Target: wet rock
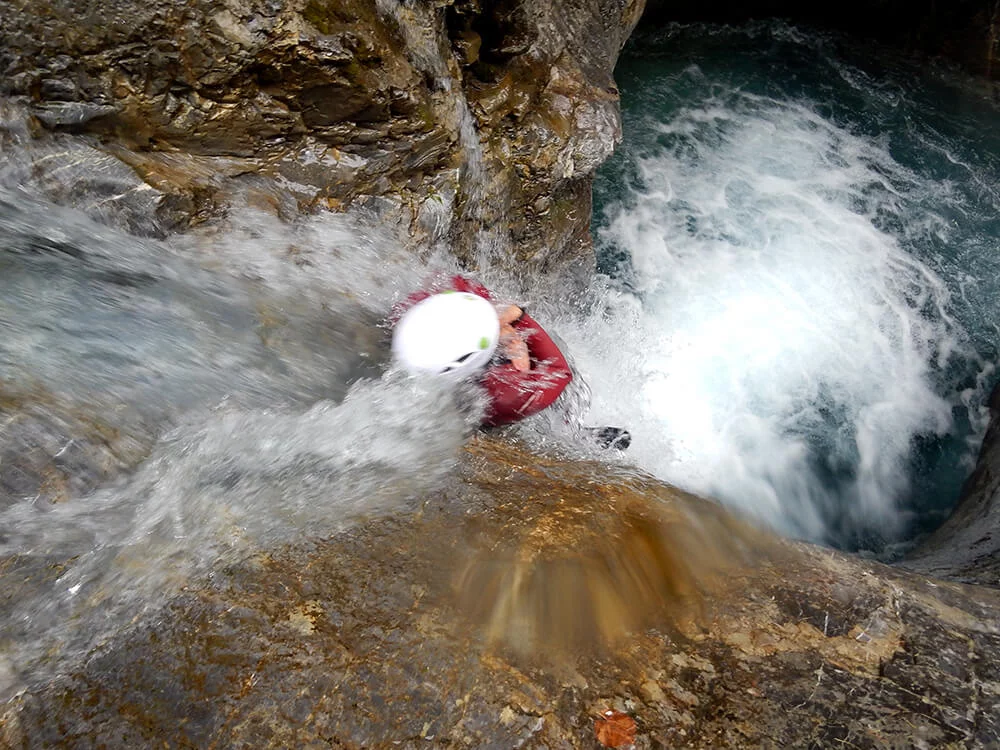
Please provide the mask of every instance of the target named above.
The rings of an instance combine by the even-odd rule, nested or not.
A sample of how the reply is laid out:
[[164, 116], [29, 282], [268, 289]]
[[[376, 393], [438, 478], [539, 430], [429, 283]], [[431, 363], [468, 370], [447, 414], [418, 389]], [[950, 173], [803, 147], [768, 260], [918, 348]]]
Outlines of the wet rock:
[[[3, 709], [0, 743], [12, 747], [88, 746], [378, 746], [575, 747], [593, 745], [594, 718], [614, 709], [636, 718], [639, 746], [989, 746], [1000, 733], [999, 594], [763, 537], [705, 503], [643, 478], [615, 476], [604, 468], [540, 457], [488, 439], [471, 446], [455, 488], [426, 500], [420, 514], [370, 523], [338, 536], [276, 549], [194, 581], [164, 609], [144, 613], [56, 680], [32, 686]], [[625, 0], [442, 0], [432, 3], [353, 0], [198, 2], [117, 0], [94, 7], [59, 0], [41, 6], [0, 1], [0, 94], [17, 99], [22, 116], [0, 111], [0, 147], [32, 145], [20, 168], [51, 197], [151, 234], [217, 221], [231, 206], [246, 203], [285, 216], [357, 205], [408, 231], [415, 246], [446, 239], [469, 264], [495, 239], [505, 262], [550, 270], [589, 265], [590, 177], [621, 136], [613, 64], [644, 3]], [[131, 437], [36, 394], [0, 402], [8, 431], [0, 466], [0, 504], [33, 496], [54, 502], [81, 495], [144, 457], [155, 430]], [[939, 576], [996, 583], [996, 550], [985, 524], [995, 525], [995, 440], [990, 438], [966, 503], [911, 564]], [[14, 596], [27, 579], [19, 562], [0, 561], [4, 596]], [[0, 683], [11, 683], [12, 666], [0, 660]], [[43, 161], [64, 177], [47, 179]]]
[[[644, 3], [623, 0], [602, 2], [479, 3], [472, 0], [456, 3], [449, 11], [449, 26], [454, 44], [463, 50], [469, 34], [476, 34], [481, 42], [475, 59], [464, 61], [462, 76], [480, 140], [484, 142], [484, 164], [492, 179], [489, 201], [483, 202], [491, 213], [519, 217], [511, 228], [514, 241], [513, 252], [519, 263], [542, 259], [545, 267], [556, 268], [571, 258], [592, 256], [589, 228], [591, 174], [611, 153], [621, 136], [618, 96], [611, 74], [620, 49], [640, 16]], [[533, 208], [540, 199], [550, 201], [548, 210], [538, 211]], [[483, 218], [482, 209], [465, 213]], [[547, 251], [540, 257], [539, 246]]]
[[[464, 0], [412, 4], [383, 0], [307, 0], [293, 3], [156, 0], [144, 3], [120, 0], [98, 11], [60, 0], [40, 7], [0, 1], [4, 23], [0, 31], [0, 94], [26, 105], [35, 120], [51, 132], [93, 135], [107, 152], [130, 166], [158, 193], [163, 231], [175, 231], [226, 215], [227, 208], [266, 196], [282, 213], [337, 209], [379, 198], [399, 206], [400, 219], [412, 223], [415, 246], [448, 239], [463, 260], [474, 265], [483, 246], [500, 248], [490, 260], [528, 262], [540, 267], [591, 259], [589, 194], [591, 175], [620, 137], [618, 106], [610, 75], [620, 49], [643, 9], [641, 0], [594, 0], [486, 3]], [[428, 235], [418, 208], [430, 194], [449, 197], [449, 221]], [[530, 209], [541, 199], [552, 197], [552, 207], [544, 213]], [[496, 105], [485, 106], [491, 90]]]
[[960, 499], [950, 517], [903, 562], [905, 566], [931, 575], [959, 581], [1000, 587], [1000, 384], [993, 391], [989, 400], [991, 419], [975, 468], [963, 487]]
[[31, 498], [38, 504], [56, 503], [83, 496], [127, 468], [135, 465], [146, 456], [155, 439], [151, 431], [145, 431], [133, 413], [125, 418], [133, 423], [126, 427], [95, 408], [91, 410], [79, 405], [71, 407], [61, 403], [51, 394], [36, 390], [28, 392], [15, 390], [0, 382], [0, 422], [3, 438], [0, 448], [0, 510], [19, 500]]
[[[52, 128], [64, 126], [78, 126], [114, 112], [114, 107], [107, 105], [92, 105], [76, 102], [53, 102], [34, 107], [34, 115], [45, 125]], [[51, 93], [51, 86], [48, 91], [44, 85], [41, 93]]]
[[[46, 135], [42, 121], [44, 115], [32, 116], [23, 108], [0, 101], [0, 182], [28, 190], [59, 204], [70, 206], [102, 221], [113, 222], [136, 236], [160, 237], [177, 228], [186, 227], [198, 219], [196, 214], [176, 209], [184, 196], [189, 194], [198, 175], [193, 168], [178, 185], [162, 192], [141, 177], [132, 167], [133, 159], [123, 159], [118, 156], [132, 153], [112, 146], [102, 147], [85, 139], [63, 134]], [[57, 105], [71, 108], [78, 105]]]
[[[445, 494], [427, 498], [420, 513], [365, 525], [336, 537], [268, 551], [190, 586], [165, 608], [140, 618], [58, 681], [26, 691], [7, 706], [2, 729], [7, 747], [132, 747], [149, 745], [286, 747], [343, 746], [591, 747], [595, 719], [609, 710], [624, 712], [637, 723], [636, 747], [824, 747], [847, 743], [860, 747], [989, 747], [1000, 731], [999, 591], [945, 583], [807, 546], [776, 542], [722, 515], [718, 507], [642, 478], [604, 474], [594, 483], [595, 466], [540, 457], [491, 440], [478, 440], [468, 450], [457, 484]], [[577, 607], [578, 597], [541, 602], [523, 581], [553, 579], [631, 612], [635, 618], [603, 617], [602, 608]], [[622, 571], [655, 571], [660, 601], [606, 600], [599, 592]], [[571, 650], [557, 648], [551, 624], [591, 621]], [[655, 542], [636, 544], [643, 536], [677, 543], [684, 553], [671, 558]], [[462, 570], [482, 566], [474, 589], [464, 588]], [[471, 594], [490, 612], [488, 629], [468, 601]], [[513, 559], [521, 565], [519, 576], [507, 576]]]

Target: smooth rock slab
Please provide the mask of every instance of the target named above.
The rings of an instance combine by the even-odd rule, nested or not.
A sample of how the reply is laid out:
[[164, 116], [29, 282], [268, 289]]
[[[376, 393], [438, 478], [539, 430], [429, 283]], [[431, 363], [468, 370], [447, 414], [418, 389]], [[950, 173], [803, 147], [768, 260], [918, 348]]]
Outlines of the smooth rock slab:
[[[337, 537], [264, 553], [191, 586], [164, 609], [145, 616], [62, 679], [23, 694], [8, 706], [1, 736], [8, 747], [596, 747], [593, 718], [608, 707], [624, 711], [638, 722], [637, 747], [991, 747], [1000, 735], [1000, 591], [940, 582], [807, 546], [776, 542], [724, 516], [715, 506], [646, 479], [620, 474], [603, 466], [539, 457], [499, 442], [481, 438], [470, 447], [456, 485], [410, 516], [369, 523]], [[572, 599], [543, 596], [552, 581], [578, 592]], [[561, 626], [572, 637], [560, 643]]]

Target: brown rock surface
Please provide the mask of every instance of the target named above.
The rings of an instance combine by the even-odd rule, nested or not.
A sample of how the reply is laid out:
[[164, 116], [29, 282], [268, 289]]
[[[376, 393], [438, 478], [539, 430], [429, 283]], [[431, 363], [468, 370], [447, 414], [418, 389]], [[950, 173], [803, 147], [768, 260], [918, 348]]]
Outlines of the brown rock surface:
[[87, 494], [104, 481], [145, 458], [154, 441], [150, 430], [142, 428], [136, 418], [129, 429], [124, 429], [119, 421], [105, 419], [94, 410], [83, 407], [71, 407], [41, 389], [26, 392], [13, 389], [0, 382], [0, 422], [3, 439], [0, 443], [0, 510], [21, 498], [32, 497], [43, 503], [58, 503]]
[[[8, 747], [134, 747], [162, 743], [174, 747], [595, 747], [594, 719], [611, 709], [635, 718], [638, 747], [990, 747], [1000, 732], [1000, 678], [995, 659], [1000, 643], [1000, 591], [944, 583], [819, 549], [771, 541], [724, 517], [714, 506], [637, 476], [609, 475], [605, 468], [533, 455], [484, 438], [469, 448], [453, 491], [427, 499], [421, 513], [365, 525], [341, 536], [268, 551], [220, 574], [212, 584], [195, 582], [161, 611], [148, 614], [63, 679], [21, 695], [7, 708], [2, 735]], [[575, 595], [557, 599], [537, 596], [552, 584]]]
[[403, 3], [390, 0], [254, 0], [79, 3], [60, 0], [38, 4], [2, 1], [0, 36], [0, 93], [28, 105], [40, 130], [88, 134], [159, 193], [158, 224], [145, 231], [171, 231], [218, 217], [234, 204], [249, 203], [289, 217], [302, 210], [366, 206], [387, 220], [407, 225], [416, 245], [447, 238], [459, 255], [473, 261], [480, 243], [546, 267], [589, 256], [590, 178], [621, 136], [617, 98], [611, 75], [619, 50], [643, 10], [642, 0], [576, 0], [572, 2], [453, 2]]
[[[422, 512], [369, 523], [335, 537], [269, 550], [190, 585], [163, 609], [145, 614], [63, 677], [20, 694], [0, 717], [0, 746], [19, 747], [408, 747], [595, 747], [594, 719], [613, 709], [635, 718], [638, 747], [991, 747], [1000, 735], [1000, 593], [762, 537], [703, 502], [642, 477], [616, 475], [607, 468], [539, 456], [482, 438], [470, 447], [450, 491], [425, 499]], [[136, 195], [124, 220], [132, 231], [165, 232], [216, 219], [241, 201], [289, 217], [301, 211], [358, 206], [407, 227], [416, 247], [447, 238], [467, 261], [492, 242], [517, 261], [551, 269], [589, 256], [590, 176], [620, 136], [617, 95], [609, 72], [644, 4], [625, 0], [464, 0], [406, 3], [383, 0], [70, 3], [0, 0], [0, 92], [32, 112], [27, 120], [0, 112], [0, 146], [13, 130], [39, 143], [38, 158], [95, 164], [73, 179], [108, 176], [108, 193]], [[129, 435], [40, 394], [0, 394], [0, 417], [16, 422], [15, 439], [4, 445], [1, 500], [31, 495], [55, 502], [80, 495], [145, 456], [155, 430]], [[970, 558], [941, 560], [925, 570], [980, 582], [996, 566], [973, 539]], [[959, 513], [992, 517], [996, 499], [991, 442], [974, 485], [980, 497]], [[49, 185], [59, 201], [73, 199], [73, 180]], [[978, 534], [978, 520], [955, 534]], [[955, 542], [941, 531], [938, 550]]]

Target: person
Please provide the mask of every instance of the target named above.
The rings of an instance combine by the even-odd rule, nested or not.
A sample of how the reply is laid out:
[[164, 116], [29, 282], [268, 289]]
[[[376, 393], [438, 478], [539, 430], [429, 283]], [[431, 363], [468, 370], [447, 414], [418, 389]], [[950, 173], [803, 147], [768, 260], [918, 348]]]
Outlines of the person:
[[[455, 275], [412, 294], [393, 309], [390, 319], [393, 329], [393, 355], [408, 371], [459, 378], [476, 377], [488, 395], [482, 427], [495, 427], [510, 424], [533, 415], [551, 406], [573, 380], [573, 373], [565, 357], [549, 335], [522, 307], [512, 304], [498, 304], [485, 286], [463, 276]], [[627, 448], [631, 439], [628, 432], [619, 428], [605, 427], [585, 430], [603, 447]]]
[[[493, 296], [485, 286], [457, 274], [445, 282], [414, 293], [394, 309], [390, 319], [393, 324], [393, 354], [407, 370], [426, 373], [478, 378], [489, 397], [483, 426], [492, 427], [510, 424], [535, 414], [552, 405], [573, 379], [573, 374], [566, 359], [551, 338], [525, 310], [515, 305], [494, 305]], [[488, 304], [475, 304], [476, 299]]]

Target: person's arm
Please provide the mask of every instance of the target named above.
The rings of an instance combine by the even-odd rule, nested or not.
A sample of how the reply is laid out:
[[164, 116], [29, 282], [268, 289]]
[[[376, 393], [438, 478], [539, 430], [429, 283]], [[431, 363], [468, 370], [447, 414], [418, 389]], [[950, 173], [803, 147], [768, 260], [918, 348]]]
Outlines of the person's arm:
[[541, 365], [544, 365], [550, 375], [566, 378], [566, 385], [573, 377], [567, 360], [548, 334], [524, 311], [515, 324], [515, 330], [519, 329], [527, 333], [526, 341], [533, 360]]
[[484, 298], [489, 301], [492, 301], [491, 295], [488, 289], [478, 282], [472, 280], [457, 274], [450, 279], [451, 287], [455, 291], [472, 293]]
[[500, 326], [500, 333], [499, 350], [502, 355], [513, 364], [516, 369], [523, 372], [531, 369], [531, 361], [528, 346], [524, 336], [521, 332], [514, 328], [514, 324], [523, 316], [523, 310], [515, 305], [508, 305], [500, 309], [498, 314]]
[[523, 309], [515, 305], [511, 304], [504, 307], [499, 313], [499, 318], [501, 326], [508, 325], [512, 325], [520, 319], [523, 314]]
[[491, 301], [490, 292], [481, 284], [457, 274], [451, 277], [447, 282], [442, 283], [439, 279], [434, 281], [427, 289], [418, 290], [412, 293], [405, 299], [393, 306], [388, 318], [390, 324], [395, 325], [406, 311], [418, 303], [436, 294], [450, 290], [475, 294]]
[[509, 363], [493, 367], [488, 370], [482, 381], [490, 396], [490, 403], [484, 424], [494, 426], [511, 423], [532, 415], [551, 405], [559, 396], [571, 381], [573, 376], [567, 361], [550, 337], [527, 313], [523, 313], [514, 326], [525, 334], [532, 361], [532, 369], [522, 372]]

